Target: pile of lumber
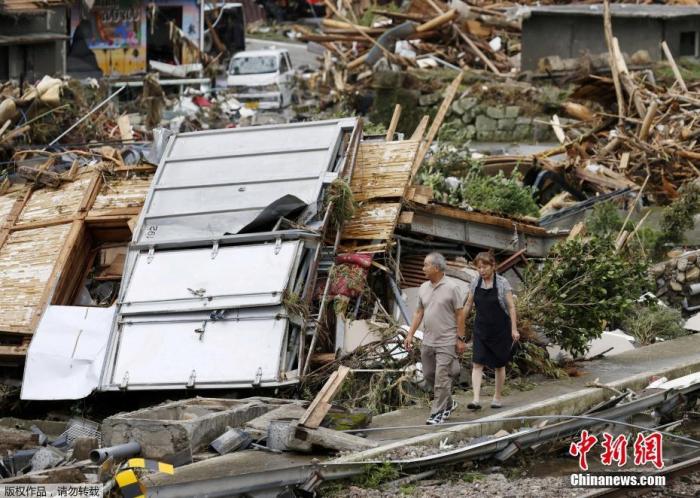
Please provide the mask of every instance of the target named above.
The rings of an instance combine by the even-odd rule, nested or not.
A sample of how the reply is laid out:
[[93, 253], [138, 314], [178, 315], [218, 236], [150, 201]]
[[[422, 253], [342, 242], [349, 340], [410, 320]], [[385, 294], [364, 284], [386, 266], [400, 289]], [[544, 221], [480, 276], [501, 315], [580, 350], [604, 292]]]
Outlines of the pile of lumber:
[[649, 77], [648, 73], [633, 73], [628, 70], [617, 39], [612, 34], [609, 11], [606, 7], [605, 24], [612, 73], [610, 78], [590, 77], [572, 95], [573, 99], [593, 101], [607, 109], [596, 113], [588, 106], [571, 102], [564, 104], [564, 112], [580, 121], [575, 127], [563, 126], [555, 115], [551, 124], [562, 146], [542, 154], [548, 157], [559, 152], [567, 152], [567, 160], [549, 167], [565, 169], [584, 188], [603, 193], [630, 187], [638, 188], [645, 186], [644, 194], [654, 202], [666, 202], [678, 196], [678, 188], [684, 183], [697, 177], [700, 172], [700, 131], [697, 125], [700, 108], [700, 84], [687, 85], [664, 41], [662, 47], [676, 80], [668, 89], [657, 85]]
[[[383, 10], [372, 7], [373, 20], [369, 26], [362, 25], [354, 9], [339, 9], [334, 2], [326, 0], [327, 18], [322, 21], [319, 33], [302, 26], [295, 27], [301, 34], [301, 40], [319, 43], [335, 56], [341, 66], [351, 72], [361, 72], [372, 68], [382, 57], [402, 67], [432, 67], [439, 66], [484, 69], [498, 75], [510, 72], [514, 65], [508, 56], [518, 53], [520, 49], [520, 23], [507, 20], [505, 10], [471, 6], [463, 2], [454, 9], [439, 0], [413, 0], [406, 11]], [[404, 50], [397, 50], [397, 42], [408, 42]]]

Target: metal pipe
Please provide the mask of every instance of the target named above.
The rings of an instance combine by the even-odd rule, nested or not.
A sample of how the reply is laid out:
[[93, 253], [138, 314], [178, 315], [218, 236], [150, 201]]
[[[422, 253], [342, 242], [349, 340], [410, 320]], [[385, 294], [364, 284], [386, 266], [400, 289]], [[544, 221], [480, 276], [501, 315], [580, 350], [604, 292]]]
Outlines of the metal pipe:
[[141, 447], [139, 443], [134, 441], [123, 444], [104, 448], [92, 449], [89, 455], [91, 461], [96, 464], [100, 464], [107, 460], [110, 456], [117, 460], [133, 456], [139, 454], [141, 451]]
[[81, 123], [89, 117], [96, 111], [106, 104], [113, 98], [123, 91], [125, 87], [121, 87], [116, 91], [109, 96], [80, 119], [46, 146], [45, 149], [50, 147], [57, 143], [60, 139], [66, 135]]
[[400, 289], [394, 279], [390, 276], [389, 278], [390, 284], [392, 290], [397, 304], [400, 310], [402, 316], [407, 324], [410, 325], [411, 321], [409, 314], [408, 309], [401, 295]]

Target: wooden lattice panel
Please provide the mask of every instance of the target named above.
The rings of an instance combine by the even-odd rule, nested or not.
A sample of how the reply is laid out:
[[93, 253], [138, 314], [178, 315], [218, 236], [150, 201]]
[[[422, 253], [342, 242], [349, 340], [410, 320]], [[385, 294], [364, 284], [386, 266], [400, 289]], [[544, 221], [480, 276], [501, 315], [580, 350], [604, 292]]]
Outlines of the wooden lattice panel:
[[148, 190], [152, 180], [152, 176], [146, 177], [134, 177], [126, 179], [118, 178], [110, 178], [104, 183], [97, 196], [88, 216], [104, 216], [125, 209], [135, 209], [137, 213], [143, 207]]
[[45, 289], [71, 228], [71, 223], [48, 227], [17, 231], [10, 234], [6, 242], [0, 250], [0, 317], [0, 330], [32, 333], [30, 326], [33, 316], [41, 302]]
[[396, 141], [394, 142], [365, 142], [360, 144], [351, 182], [351, 187], [356, 200], [361, 201], [382, 198], [401, 198], [404, 194], [410, 178], [413, 162], [418, 150], [419, 141]]
[[82, 204], [92, 179], [92, 175], [86, 174], [74, 181], [61, 184], [59, 188], [42, 188], [32, 193], [17, 221], [16, 226], [33, 223], [46, 222], [57, 219], [74, 217]]
[[345, 223], [342, 234], [342, 240], [386, 240], [392, 236], [399, 214], [401, 207], [401, 203], [368, 203], [359, 207], [356, 211], [352, 219]]

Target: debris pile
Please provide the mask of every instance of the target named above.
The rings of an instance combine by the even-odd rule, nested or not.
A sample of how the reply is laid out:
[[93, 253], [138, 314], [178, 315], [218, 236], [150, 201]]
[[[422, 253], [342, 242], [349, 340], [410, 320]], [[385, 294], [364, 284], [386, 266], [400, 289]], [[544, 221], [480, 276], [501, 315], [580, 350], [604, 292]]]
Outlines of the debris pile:
[[654, 265], [650, 269], [651, 274], [655, 280], [657, 288], [656, 295], [674, 306], [682, 306], [686, 311], [695, 312], [700, 310], [700, 257], [700, 250], [684, 252], [676, 251], [674, 257]]
[[509, 20], [503, 9], [470, 6], [460, 2], [458, 8], [450, 8], [440, 0], [413, 0], [404, 12], [394, 8], [380, 9], [369, 6], [364, 12], [357, 14], [351, 9], [337, 9], [332, 2], [325, 2], [327, 10], [333, 15], [322, 20], [320, 33], [316, 33], [300, 25], [294, 28], [301, 33], [300, 39], [320, 44], [338, 59], [339, 67], [336, 71], [361, 72], [372, 68], [383, 56], [391, 63], [403, 67], [435, 68], [440, 66], [457, 69], [467, 67], [485, 69], [497, 75], [508, 73], [516, 66], [520, 45], [519, 36], [520, 28], [517, 22]]
[[[568, 159], [559, 165], [544, 164], [559, 171], [563, 168], [579, 182], [601, 193], [628, 187], [639, 188], [645, 186], [645, 194], [654, 202], [664, 202], [678, 197], [678, 189], [684, 183], [697, 177], [700, 160], [700, 146], [697, 139], [699, 135], [695, 125], [700, 109], [700, 88], [697, 83], [689, 85], [684, 81], [667, 46], [663, 44], [664, 53], [675, 74], [675, 83], [667, 88], [657, 86], [647, 73], [633, 73], [629, 71], [616, 39], [612, 35], [609, 15], [606, 11], [606, 31], [611, 62], [612, 77], [590, 77], [571, 95], [572, 101], [564, 104], [564, 110], [579, 121], [580, 131], [566, 130], [554, 115], [551, 124], [562, 146], [543, 155], [549, 156], [557, 152], [567, 151]], [[585, 105], [585, 101], [594, 101], [604, 106], [609, 111], [596, 113]]]

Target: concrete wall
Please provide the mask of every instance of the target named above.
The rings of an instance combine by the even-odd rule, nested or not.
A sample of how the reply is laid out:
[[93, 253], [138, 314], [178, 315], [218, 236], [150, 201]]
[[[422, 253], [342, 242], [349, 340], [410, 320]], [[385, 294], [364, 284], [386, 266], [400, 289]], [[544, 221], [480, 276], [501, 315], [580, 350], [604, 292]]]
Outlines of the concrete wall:
[[[522, 70], [535, 70], [540, 59], [549, 56], [557, 55], [562, 58], [578, 58], [586, 53], [597, 54], [607, 52], [602, 17], [582, 15], [546, 14], [533, 13], [531, 17], [524, 20], [522, 35]], [[615, 36], [619, 39], [622, 51], [630, 55], [639, 50], [647, 50], [652, 60], [662, 59], [660, 44], [666, 38], [673, 54], [677, 56], [679, 47], [680, 31], [700, 30], [700, 15], [680, 19], [667, 21], [651, 18], [613, 18], [613, 28]]]
[[[19, 79], [23, 73], [25, 78], [30, 81], [39, 79], [46, 74], [52, 75], [65, 73], [66, 67], [66, 39], [35, 43], [26, 43], [0, 47], [0, 80], [13, 79]], [[18, 16], [12, 16], [0, 15], [0, 33], [4, 36], [30, 36], [34, 34], [42, 35], [53, 34], [63, 36], [67, 34], [66, 8], [54, 8], [39, 14]]]
[[[665, 23], [664, 37], [675, 58], [679, 55], [680, 49], [680, 34], [683, 32], [693, 32], [700, 33], [700, 15], [678, 19], [670, 20]], [[700, 54], [696, 54], [697, 57]]]

